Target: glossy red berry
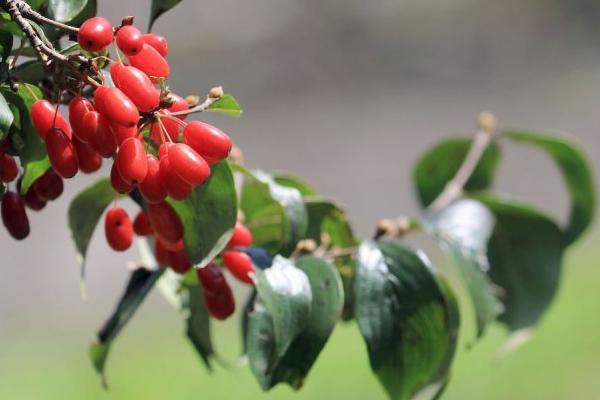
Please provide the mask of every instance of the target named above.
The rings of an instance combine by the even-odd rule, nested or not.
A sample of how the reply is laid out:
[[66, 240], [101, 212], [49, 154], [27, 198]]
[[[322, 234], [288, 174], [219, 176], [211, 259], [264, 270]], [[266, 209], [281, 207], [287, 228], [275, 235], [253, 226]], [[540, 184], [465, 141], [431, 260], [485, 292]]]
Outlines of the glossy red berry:
[[15, 158], [5, 153], [0, 153], [0, 181], [5, 182], [10, 182], [17, 178], [18, 174], [18, 167]]
[[243, 282], [248, 284], [252, 284], [253, 282], [249, 275], [254, 272], [254, 267], [251, 258], [246, 254], [242, 252], [234, 251], [225, 251], [222, 255], [223, 263], [234, 276], [239, 280]]
[[122, 178], [116, 166], [116, 162], [112, 164], [110, 176], [111, 182], [112, 187], [119, 193], [123, 194], [131, 192], [133, 189], [133, 185]]
[[139, 236], [144, 236], [153, 235], [154, 231], [147, 216], [144, 211], [140, 211], [137, 215], [135, 219], [133, 224], [134, 232]]
[[46, 136], [46, 146], [50, 162], [55, 171], [63, 178], [71, 178], [76, 175], [79, 167], [77, 152], [72, 142], [62, 130], [55, 128], [49, 130]]
[[170, 252], [174, 252], [183, 251], [184, 249], [184, 243], [182, 239], [174, 243], [164, 242], [165, 246]]
[[118, 86], [118, 82], [119, 78], [121, 72], [125, 66], [125, 64], [121, 62], [112, 62], [110, 68], [110, 75], [113, 82], [115, 86]]
[[142, 37], [144, 42], [149, 45], [153, 47], [162, 57], [166, 57], [168, 53], [168, 43], [167, 39], [163, 36], [151, 33], [142, 35]]
[[164, 201], [168, 194], [167, 191], [162, 184], [159, 171], [159, 160], [153, 155], [147, 155], [147, 173], [145, 179], [140, 183], [139, 188], [142, 197], [149, 203], [158, 203]]
[[233, 247], [244, 247], [251, 246], [253, 242], [252, 232], [242, 223], [238, 221], [235, 226], [232, 236], [229, 241], [228, 246]]
[[27, 237], [30, 232], [30, 227], [23, 200], [18, 194], [12, 191], [7, 191], [2, 198], [1, 205], [1, 214], [3, 223], [11, 236], [17, 240], [21, 240]]
[[62, 114], [57, 110], [57, 106], [44, 99], [35, 101], [31, 109], [31, 119], [38, 135], [44, 140], [49, 130], [54, 127], [61, 129], [70, 140], [71, 136], [71, 127]]
[[93, 107], [90, 101], [80, 96], [75, 96], [69, 103], [68, 110], [69, 108], [69, 121], [73, 130], [74, 135], [84, 142], [86, 139], [83, 124], [83, 119], [87, 112], [92, 111]]
[[[160, 145], [165, 142], [169, 141], [175, 142], [179, 142], [179, 129], [180, 125], [177, 121], [166, 117], [161, 117], [161, 123], [155, 122], [150, 125], [150, 137], [156, 145]], [[169, 113], [164, 110], [159, 112], [159, 115], [165, 115]], [[165, 135], [163, 135], [161, 125], [164, 127]]]
[[170, 168], [182, 179], [191, 185], [197, 185], [203, 183], [210, 175], [210, 168], [204, 159], [189, 146], [182, 143], [178, 143], [171, 146], [168, 151], [168, 157], [170, 164]]
[[39, 198], [35, 191], [31, 187], [23, 197], [25, 205], [30, 209], [35, 211], [39, 211], [46, 207], [47, 202], [44, 200]]
[[126, 181], [134, 183], [139, 183], [143, 181], [146, 176], [148, 168], [146, 152], [142, 143], [135, 138], [128, 138], [121, 145], [116, 156], [115, 162], [122, 178]]
[[169, 260], [169, 251], [166, 247], [164, 243], [158, 237], [155, 241], [154, 251], [155, 257], [159, 266], [164, 267], [168, 266], [170, 261]]
[[138, 130], [137, 126], [131, 127], [126, 127], [119, 125], [113, 125], [112, 128], [117, 142], [120, 146], [127, 138], [138, 138], [138, 140], [143, 141], [143, 139], [141, 135], [138, 136]]
[[117, 32], [116, 37], [116, 43], [119, 48], [125, 55], [130, 56], [137, 54], [141, 51], [144, 40], [141, 33], [139, 29], [131, 25], [121, 27]]
[[170, 71], [169, 65], [163, 56], [158, 51], [148, 44], [144, 43], [141, 50], [138, 54], [129, 57], [130, 64], [147, 74], [153, 82], [157, 82], [161, 78], [168, 78]]
[[64, 189], [64, 185], [63, 180], [53, 169], [48, 169], [45, 173], [35, 180], [31, 187], [31, 190], [35, 192], [38, 198], [45, 201], [51, 201], [57, 199], [63, 193]]
[[218, 319], [225, 319], [234, 313], [235, 305], [232, 291], [221, 270], [215, 264], [211, 263], [205, 267], [197, 270], [197, 275], [200, 283], [203, 287], [203, 292], [205, 304], [210, 315]]
[[93, 106], [96, 111], [102, 114], [106, 113], [106, 107], [105, 105], [107, 97], [110, 91], [110, 87], [104, 85], [97, 88], [94, 93], [94, 102]]
[[228, 135], [212, 125], [197, 121], [192, 121], [187, 124], [183, 131], [183, 142], [187, 144], [191, 147], [211, 165], [227, 158], [231, 150], [232, 144], [231, 140]]
[[[174, 100], [173, 104], [167, 109], [170, 113], [174, 113], [176, 112], [188, 110], [189, 108], [187, 101], [183, 98], [171, 92], [170, 97], [170, 98]], [[183, 115], [179, 115], [176, 117], [182, 120], [186, 118], [188, 114], [184, 114]]]
[[110, 45], [113, 39], [113, 29], [111, 23], [106, 19], [102, 17], [92, 17], [84, 22], [79, 29], [77, 40], [81, 48], [88, 51], [95, 52], [99, 51]]
[[[137, 108], [133, 102], [118, 88], [109, 88], [100, 102], [101, 104], [100, 113], [104, 115], [111, 123], [122, 125], [126, 127], [136, 127], [139, 120], [139, 113]], [[122, 79], [121, 74], [118, 79]]]
[[183, 226], [178, 216], [172, 206], [166, 202], [162, 202], [160, 203], [148, 205], [147, 212], [148, 217], [157, 237], [166, 243], [171, 244], [175, 244], [183, 238]]
[[85, 116], [83, 120], [84, 131], [87, 138], [87, 143], [98, 153], [105, 158], [111, 157], [117, 151], [117, 143], [115, 135], [107, 118], [103, 115], [96, 111], [90, 111]]
[[101, 168], [102, 164], [102, 157], [88, 144], [83, 142], [76, 137], [78, 136], [73, 136], [73, 143], [78, 156], [79, 164], [79, 169], [83, 172], [89, 174], [97, 171]]
[[158, 108], [160, 101], [160, 91], [155, 88], [154, 85], [147, 75], [136, 67], [129, 66], [125, 66], [118, 72], [118, 81], [115, 83], [120, 90], [130, 99], [141, 112], [148, 112]]
[[175, 272], [179, 274], [183, 274], [190, 270], [192, 266], [192, 264], [189, 260], [184, 250], [178, 251], [169, 251], [169, 267]]
[[217, 292], [223, 289], [227, 283], [224, 275], [220, 268], [214, 263], [210, 263], [204, 267], [197, 270], [197, 276], [199, 281], [203, 287], [205, 291], [213, 292]]
[[162, 186], [166, 189], [169, 196], [177, 200], [184, 200], [191, 194], [193, 189], [192, 186], [177, 175], [170, 165], [170, 161], [168, 156], [165, 156], [160, 159], [159, 166], [159, 174]]
[[108, 211], [105, 218], [105, 233], [108, 244], [114, 251], [125, 251], [131, 246], [133, 239], [133, 227], [130, 219], [125, 210], [119, 207], [111, 207]]

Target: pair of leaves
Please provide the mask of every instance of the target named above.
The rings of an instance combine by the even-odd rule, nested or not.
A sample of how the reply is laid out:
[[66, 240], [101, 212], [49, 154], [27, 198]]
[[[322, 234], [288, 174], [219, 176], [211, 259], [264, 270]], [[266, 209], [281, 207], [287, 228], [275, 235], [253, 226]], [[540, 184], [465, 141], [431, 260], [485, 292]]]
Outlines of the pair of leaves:
[[371, 367], [391, 398], [395, 400], [409, 399], [425, 390], [440, 393], [443, 389], [456, 346], [459, 323], [458, 309], [455, 299], [447, 287], [438, 280], [429, 262], [423, 254], [412, 250], [394, 241], [365, 241], [359, 247], [355, 286], [355, 317], [367, 346]]
[[302, 385], [303, 381], [329, 337], [342, 310], [344, 296], [340, 278], [335, 268], [325, 260], [312, 256], [301, 256], [294, 265], [291, 261], [280, 256], [276, 256], [270, 269], [256, 271], [256, 285], [257, 295], [248, 316], [246, 331], [246, 347], [251, 369], [262, 387], [266, 390], [283, 381], [298, 390]]

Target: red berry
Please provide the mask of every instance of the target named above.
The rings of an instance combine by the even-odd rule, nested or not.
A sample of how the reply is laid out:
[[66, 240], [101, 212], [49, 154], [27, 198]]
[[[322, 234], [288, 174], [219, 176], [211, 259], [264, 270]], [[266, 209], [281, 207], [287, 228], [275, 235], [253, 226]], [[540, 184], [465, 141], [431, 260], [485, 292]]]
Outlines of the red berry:
[[168, 63], [160, 53], [151, 46], [145, 43], [144, 44], [141, 51], [137, 54], [129, 57], [130, 64], [147, 74], [153, 82], [157, 82], [160, 78], [168, 78], [170, 71]]
[[173, 271], [179, 274], [183, 274], [187, 272], [192, 267], [192, 263], [189, 260], [184, 250], [178, 251], [169, 251], [169, 265]]
[[143, 141], [142, 135], [138, 136], [138, 130], [137, 126], [131, 127], [125, 127], [121, 125], [113, 125], [112, 128], [117, 142], [120, 146], [127, 138], [138, 138], [138, 140]]
[[117, 143], [115, 135], [107, 118], [103, 115], [96, 111], [90, 111], [85, 116], [83, 120], [84, 129], [88, 144], [98, 153], [103, 157], [107, 158], [112, 156], [117, 151]]
[[121, 72], [125, 66], [125, 64], [121, 62], [112, 62], [110, 68], [110, 75], [113, 82], [115, 86], [118, 86], [118, 82], [119, 78]]
[[124, 194], [131, 192], [133, 189], [133, 185], [124, 180], [121, 176], [115, 163], [112, 164], [110, 176], [111, 182], [112, 187], [119, 193]]
[[177, 143], [170, 147], [168, 151], [168, 157], [171, 169], [183, 180], [191, 185], [197, 185], [203, 183], [210, 175], [210, 168], [204, 159], [189, 146], [182, 143]]
[[89, 144], [83, 142], [75, 136], [73, 139], [73, 143], [78, 156], [79, 164], [79, 168], [82, 172], [87, 173], [92, 173], [100, 169], [102, 165], [102, 159], [101, 155], [94, 150]]
[[232, 291], [221, 270], [215, 264], [211, 263], [205, 267], [197, 270], [197, 276], [204, 290], [203, 292], [205, 304], [210, 314], [214, 317], [220, 319], [225, 319], [233, 313], [235, 308], [235, 304]]
[[121, 27], [117, 32], [116, 37], [116, 43], [119, 48], [125, 55], [130, 56], [137, 54], [141, 51], [144, 40], [140, 31], [135, 27], [131, 25]]
[[81, 140], [85, 141], [85, 137], [83, 123], [83, 119], [86, 114], [93, 109], [93, 107], [89, 100], [86, 99], [79, 96], [75, 96], [69, 103], [69, 121], [73, 130], [74, 135]]
[[7, 191], [2, 198], [1, 207], [1, 214], [3, 223], [11, 236], [17, 240], [21, 240], [27, 237], [30, 232], [30, 227], [23, 200], [17, 193], [11, 191]]
[[168, 43], [167, 39], [163, 36], [151, 33], [142, 35], [142, 37], [144, 42], [149, 45], [153, 47], [162, 57], [166, 57], [168, 53]]
[[0, 180], [3, 182], [10, 182], [14, 180], [18, 175], [18, 167], [15, 158], [9, 155], [4, 153], [0, 153]]
[[106, 19], [102, 17], [92, 17], [84, 22], [79, 29], [77, 40], [82, 49], [92, 52], [100, 51], [110, 45], [113, 39], [113, 29], [111, 23]]
[[246, 254], [242, 252], [234, 251], [225, 251], [222, 256], [223, 258], [223, 263], [234, 276], [239, 280], [243, 282], [248, 284], [252, 284], [253, 282], [249, 275], [250, 273], [254, 272], [254, 267], [251, 258]]
[[51, 165], [58, 174], [64, 178], [70, 178], [76, 175], [79, 167], [77, 153], [73, 144], [67, 135], [62, 130], [55, 128], [49, 130], [46, 136], [46, 143], [47, 151]]
[[144, 236], [153, 235], [154, 231], [147, 216], [144, 211], [140, 211], [134, 220], [133, 227], [135, 233], [139, 236]]
[[47, 202], [44, 200], [39, 198], [35, 191], [31, 187], [24, 196], [22, 196], [27, 207], [35, 211], [37, 211], [41, 210], [46, 206]]
[[[189, 108], [187, 101], [183, 98], [171, 92], [170, 96], [173, 100], [174, 98], [174, 102], [167, 110], [172, 113], [173, 113], [181, 111], [188, 110]], [[182, 120], [186, 118], [188, 114], [184, 114], [183, 115], [179, 115], [176, 117]]]
[[121, 89], [137, 107], [141, 112], [148, 112], [158, 108], [160, 101], [160, 91], [155, 88], [152, 82], [146, 74], [137, 68], [129, 66], [125, 66], [118, 72], [118, 81], [114, 83]]
[[64, 186], [62, 178], [52, 169], [48, 169], [45, 173], [36, 179], [32, 185], [30, 191], [33, 190], [36, 194], [38, 198], [44, 201], [49, 201], [57, 199], [62, 194], [64, 190]]
[[[179, 123], [175, 120], [166, 117], [162, 117], [161, 122], [165, 129], [167, 138], [163, 140], [163, 136], [161, 127], [159, 123], [155, 122], [150, 125], [150, 137], [155, 144], [160, 145], [164, 142], [169, 140], [168, 137], [173, 142], [177, 142], [179, 138]], [[169, 113], [164, 110], [159, 112], [159, 115], [164, 115]]]
[[159, 171], [159, 160], [153, 155], [148, 154], [147, 157], [147, 173], [145, 179], [140, 183], [139, 188], [142, 197], [149, 203], [158, 203], [164, 201], [168, 194], [167, 191], [162, 184]]
[[164, 242], [162, 241], [158, 238], [156, 238], [155, 243], [154, 252], [158, 265], [164, 267], [169, 265], [169, 251], [165, 246]]
[[[139, 120], [139, 113], [134, 103], [118, 88], [109, 88], [101, 101], [101, 107], [97, 110], [102, 114], [112, 123], [122, 125], [126, 127], [136, 127]], [[123, 77], [119, 76], [120, 80]]]
[[133, 229], [131, 221], [125, 210], [119, 207], [113, 207], [107, 211], [105, 219], [105, 231], [107, 242], [112, 249], [116, 251], [122, 251], [126, 250], [131, 246], [133, 239]]
[[183, 131], [183, 142], [187, 144], [191, 147], [211, 165], [227, 158], [231, 150], [232, 144], [231, 139], [223, 132], [214, 126], [198, 121], [192, 121], [186, 125]]
[[182, 179], [173, 169], [170, 164], [169, 156], [165, 156], [160, 159], [159, 166], [159, 174], [162, 185], [167, 191], [169, 196], [177, 200], [185, 200], [192, 192], [192, 186]]
[[204, 267], [197, 270], [197, 276], [199, 281], [203, 287], [205, 291], [213, 292], [217, 292], [223, 289], [227, 283], [224, 275], [220, 268], [215, 264], [211, 262]]
[[178, 216], [172, 206], [166, 202], [162, 202], [160, 203], [148, 205], [147, 213], [148, 217], [157, 237], [158, 237], [167, 244], [175, 244], [183, 238], [183, 226]]
[[147, 173], [147, 158], [144, 146], [140, 141], [134, 138], [127, 138], [122, 144], [116, 156], [115, 163], [122, 178], [126, 181], [134, 183], [139, 183], [143, 181]]
[[184, 243], [182, 239], [174, 243], [172, 243], [164, 242], [165, 246], [170, 252], [174, 252], [183, 251], [184, 247]]
[[105, 114], [106, 110], [106, 106], [105, 105], [108, 93], [110, 92], [110, 87], [104, 85], [97, 88], [94, 93], [94, 109], [101, 114]]
[[66, 134], [69, 139], [71, 138], [71, 128], [62, 114], [57, 110], [57, 106], [44, 99], [35, 101], [31, 109], [31, 118], [36, 131], [41, 138], [45, 140], [46, 135], [49, 130], [54, 127], [61, 129]]
[[253, 242], [252, 232], [242, 223], [238, 221], [235, 225], [233, 235], [229, 241], [228, 246], [233, 247], [244, 247], [251, 246]]

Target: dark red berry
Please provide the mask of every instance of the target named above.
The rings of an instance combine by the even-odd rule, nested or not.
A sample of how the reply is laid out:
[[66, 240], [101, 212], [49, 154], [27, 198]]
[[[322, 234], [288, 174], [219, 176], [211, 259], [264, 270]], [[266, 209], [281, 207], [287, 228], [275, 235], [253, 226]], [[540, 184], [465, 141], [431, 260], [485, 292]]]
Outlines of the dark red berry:
[[32, 185], [31, 188], [36, 194], [39, 199], [46, 201], [51, 201], [57, 199], [62, 194], [64, 190], [64, 186], [63, 179], [52, 169], [48, 169], [45, 173], [36, 179]]
[[116, 37], [116, 43], [119, 48], [125, 55], [130, 56], [137, 54], [141, 51], [144, 40], [140, 31], [135, 27], [131, 25], [121, 27], [117, 32]]
[[182, 239], [174, 243], [163, 242], [165, 246], [170, 252], [174, 252], [183, 251], [184, 247], [184, 243]]
[[219, 292], [214, 293], [204, 291], [203, 296], [206, 308], [210, 315], [215, 318], [221, 320], [225, 320], [233, 314], [235, 310], [235, 301], [231, 289], [227, 284], [227, 288]]
[[7, 191], [2, 198], [1, 209], [2, 220], [4, 225], [12, 237], [18, 240], [22, 240], [28, 236], [30, 232], [30, 227], [23, 200], [18, 194], [12, 191]]
[[147, 216], [144, 211], [140, 211], [134, 220], [133, 227], [135, 233], [139, 236], [146, 236], [153, 235], [154, 231]]
[[152, 82], [147, 75], [136, 67], [129, 66], [125, 66], [118, 72], [118, 82], [115, 82], [117, 86], [132, 101], [141, 112], [148, 112], [157, 108], [160, 101], [160, 91], [155, 88]]
[[125, 210], [119, 207], [111, 207], [108, 211], [105, 218], [105, 231], [107, 242], [112, 249], [116, 251], [122, 251], [126, 250], [131, 246], [133, 239], [133, 227], [130, 219]]
[[157, 82], [161, 78], [168, 78], [170, 71], [169, 65], [163, 56], [158, 51], [148, 44], [144, 43], [141, 50], [138, 54], [129, 57], [130, 64], [144, 72], [153, 82]]
[[94, 150], [90, 145], [79, 140], [77, 136], [73, 136], [73, 143], [78, 156], [79, 164], [79, 168], [82, 172], [87, 173], [92, 173], [100, 169], [102, 165], [102, 159], [101, 155]]
[[234, 251], [225, 251], [222, 256], [223, 260], [223, 263], [234, 276], [239, 280], [243, 282], [248, 284], [252, 284], [253, 282], [249, 275], [249, 274], [254, 272], [254, 267], [251, 258], [246, 254], [242, 252]]
[[244, 247], [251, 246], [253, 242], [252, 232], [242, 223], [238, 221], [235, 226], [233, 234], [229, 241], [228, 246], [233, 247]]
[[166, 189], [169, 196], [177, 200], [184, 200], [191, 194], [193, 189], [191, 185], [182, 179], [173, 169], [170, 164], [169, 156], [165, 156], [160, 159], [159, 166], [159, 174], [162, 186]]
[[147, 173], [145, 179], [140, 183], [139, 188], [142, 197], [149, 203], [158, 203], [164, 201], [168, 194], [167, 191], [162, 184], [159, 171], [159, 160], [153, 155], [148, 154], [147, 157]]
[[85, 141], [86, 137], [84, 132], [83, 119], [87, 112], [92, 111], [93, 107], [90, 101], [80, 96], [75, 96], [69, 103], [69, 121], [73, 130], [74, 135], [80, 139], [80, 140]]
[[51, 128], [55, 127], [61, 129], [70, 140], [71, 136], [71, 127], [62, 114], [57, 110], [57, 106], [44, 99], [35, 101], [31, 109], [31, 118], [36, 131], [41, 138], [45, 140], [46, 135]]
[[175, 272], [179, 274], [183, 274], [187, 272], [192, 267], [192, 263], [189, 260], [184, 250], [178, 251], [169, 251], [169, 267]]
[[41, 210], [46, 206], [47, 202], [44, 200], [39, 198], [35, 191], [31, 187], [24, 196], [22, 196], [27, 207], [35, 211], [39, 211]]
[[[133, 102], [118, 88], [109, 88], [100, 102], [102, 107], [97, 110], [102, 114], [112, 123], [122, 125], [126, 127], [136, 127], [139, 120], [139, 113], [137, 108]], [[119, 80], [123, 77], [119, 76]]]
[[182, 143], [177, 143], [170, 147], [168, 151], [168, 157], [171, 169], [183, 180], [191, 185], [197, 185], [203, 183], [210, 175], [210, 168], [204, 159], [189, 146]]
[[131, 192], [133, 189], [133, 185], [124, 180], [121, 176], [116, 166], [116, 162], [112, 164], [110, 176], [111, 182], [112, 187], [119, 193], [124, 194]]
[[127, 138], [122, 144], [116, 156], [115, 163], [122, 178], [126, 181], [134, 183], [139, 183], [143, 181], [147, 173], [147, 158], [143, 143], [135, 138]]
[[18, 174], [18, 167], [15, 158], [9, 155], [4, 153], [0, 153], [0, 180], [3, 182], [10, 182], [17, 178]]
[[51, 128], [46, 135], [46, 143], [47, 151], [51, 165], [58, 174], [64, 178], [70, 178], [76, 175], [79, 167], [77, 154], [74, 145], [67, 135], [62, 130], [55, 128]]
[[107, 118], [103, 115], [96, 111], [90, 111], [85, 116], [83, 120], [84, 131], [87, 138], [87, 143], [98, 153], [103, 157], [107, 158], [112, 156], [117, 151], [117, 143], [115, 135]]
[[113, 37], [113, 31], [111, 23], [106, 19], [102, 17], [92, 17], [87, 20], [80, 26], [77, 39], [79, 44], [82, 49], [92, 52], [96, 52], [102, 50], [112, 43]]
[[162, 57], [166, 57], [168, 53], [168, 43], [167, 39], [163, 36], [151, 33], [142, 35], [142, 37], [144, 42], [149, 45], [153, 47]]
[[205, 291], [213, 292], [217, 292], [223, 289], [227, 283], [224, 275], [221, 269], [214, 263], [210, 263], [204, 267], [197, 270], [197, 276], [199, 281], [203, 287]]
[[187, 144], [191, 147], [211, 165], [227, 158], [231, 150], [232, 144], [231, 140], [228, 135], [212, 125], [197, 121], [192, 121], [186, 125], [183, 131], [183, 142]]
[[162, 202], [160, 203], [148, 205], [147, 212], [148, 217], [156, 235], [167, 244], [175, 244], [183, 238], [183, 226], [178, 216], [172, 206], [166, 202]]
[[169, 251], [166, 247], [164, 243], [158, 238], [156, 238], [155, 243], [154, 251], [155, 257], [159, 266], [165, 267], [169, 265]]

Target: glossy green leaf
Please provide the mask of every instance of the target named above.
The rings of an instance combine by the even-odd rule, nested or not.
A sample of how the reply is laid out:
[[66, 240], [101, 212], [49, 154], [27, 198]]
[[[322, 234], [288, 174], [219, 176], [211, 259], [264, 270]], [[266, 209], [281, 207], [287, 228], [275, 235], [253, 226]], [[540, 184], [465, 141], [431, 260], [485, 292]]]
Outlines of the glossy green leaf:
[[496, 217], [496, 225], [488, 246], [488, 254], [490, 265], [490, 279], [503, 290], [501, 298], [505, 307], [504, 313], [500, 315], [499, 320], [507, 325], [512, 330], [524, 329], [535, 325], [551, 303], [558, 289], [564, 246], [563, 235], [555, 223], [542, 213], [525, 204], [482, 195], [478, 198], [487, 205]]
[[13, 35], [9, 32], [0, 30], [0, 59], [2, 62], [6, 62], [7, 58], [10, 54], [12, 49], [13, 41]]
[[106, 386], [105, 369], [106, 360], [112, 343], [122, 329], [136, 312], [141, 304], [162, 274], [165, 269], [159, 269], [151, 271], [144, 268], [139, 268], [132, 272], [124, 292], [120, 299], [114, 312], [105, 323], [98, 333], [97, 337], [97, 341], [90, 345], [89, 354], [93, 365], [96, 371], [100, 374], [103, 385]]
[[[465, 138], [450, 138], [440, 142], [420, 157], [413, 171], [413, 181], [420, 203], [424, 207], [430, 204], [442, 191], [458, 170], [469, 150], [472, 140]], [[485, 151], [477, 167], [465, 186], [465, 191], [474, 191], [486, 189], [491, 185], [500, 156], [500, 150], [496, 144], [492, 144]]]
[[21, 182], [21, 193], [26, 194], [29, 189], [36, 179], [43, 175], [51, 166], [48, 157], [46, 157], [40, 160], [30, 162], [25, 165], [23, 176]]
[[570, 141], [564, 138], [535, 133], [518, 131], [504, 132], [503, 136], [513, 141], [536, 146], [544, 151], [552, 158], [559, 168], [570, 195], [571, 200], [569, 221], [564, 229], [565, 240], [566, 244], [570, 244], [577, 240], [593, 221], [596, 207], [596, 195], [591, 168], [582, 150]]
[[371, 367], [391, 398], [395, 400], [407, 400], [421, 392], [440, 389], [443, 385], [455, 350], [459, 324], [458, 313], [455, 300], [437, 279], [429, 262], [423, 254], [409, 249], [394, 241], [366, 242], [359, 247], [357, 275], [355, 283], [355, 316], [367, 346]]
[[88, 4], [89, 0], [49, 0], [47, 12], [49, 17], [60, 22], [67, 22], [71, 21], [77, 17], [85, 8]]
[[212, 343], [210, 332], [210, 320], [208, 312], [204, 304], [204, 300], [202, 294], [202, 289], [200, 285], [194, 285], [186, 288], [188, 295], [188, 316], [186, 320], [186, 334], [196, 350], [209, 370], [212, 369], [211, 360], [215, 353]]
[[290, 187], [294, 188], [300, 191], [301, 195], [304, 197], [310, 196], [314, 196], [318, 195], [316, 189], [306, 182], [294, 176], [289, 175], [285, 174], [275, 174], [273, 178], [279, 184], [283, 186]]
[[174, 7], [182, 1], [180, 0], [152, 0], [151, 11], [149, 25], [148, 30], [150, 31], [153, 25], [157, 18], [167, 11]]
[[232, 95], [228, 94], [224, 94], [223, 96], [211, 104], [205, 111], [212, 112], [218, 112], [223, 113], [229, 116], [237, 118], [240, 117], [243, 112], [240, 105], [237, 101]]
[[468, 199], [460, 199], [441, 210], [424, 218], [424, 225], [429, 232], [434, 235], [440, 246], [451, 255], [457, 265], [474, 307], [477, 331], [477, 337], [482, 335], [487, 324], [493, 321], [502, 311], [502, 305], [496, 297], [496, 291], [486, 274], [489, 269], [489, 264], [487, 258], [487, 243], [492, 233], [494, 226], [494, 218], [491, 212], [483, 205], [476, 200]]
[[172, 201], [171, 203], [184, 225], [184, 241], [187, 253], [191, 262], [204, 266], [218, 255], [225, 247], [231, 236], [237, 217], [237, 198], [232, 170], [226, 161], [211, 166], [211, 175], [207, 182], [195, 188], [190, 196], [185, 201]]
[[0, 141], [4, 139], [8, 134], [14, 118], [13, 113], [10, 108], [4, 96], [0, 93]]

